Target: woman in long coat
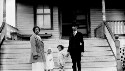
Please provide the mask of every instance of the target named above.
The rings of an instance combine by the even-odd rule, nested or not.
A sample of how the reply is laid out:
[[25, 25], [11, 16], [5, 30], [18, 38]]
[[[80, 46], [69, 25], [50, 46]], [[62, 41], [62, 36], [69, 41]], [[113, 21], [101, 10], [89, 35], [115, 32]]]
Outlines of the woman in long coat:
[[44, 43], [43, 43], [41, 38], [39, 37], [41, 36], [38, 36], [39, 31], [40, 33], [40, 28], [37, 26], [36, 25], [33, 29], [34, 34], [30, 37], [31, 49], [31, 56], [30, 61], [32, 64], [32, 71], [44, 71], [45, 69], [45, 62], [46, 58], [45, 60], [44, 49]]

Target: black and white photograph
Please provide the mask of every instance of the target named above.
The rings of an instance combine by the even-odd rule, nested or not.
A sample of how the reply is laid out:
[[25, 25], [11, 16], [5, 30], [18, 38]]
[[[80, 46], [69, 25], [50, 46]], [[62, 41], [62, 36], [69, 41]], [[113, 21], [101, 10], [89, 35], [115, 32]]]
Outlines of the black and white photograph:
[[0, 0], [0, 71], [125, 71], [125, 4], [124, 0]]

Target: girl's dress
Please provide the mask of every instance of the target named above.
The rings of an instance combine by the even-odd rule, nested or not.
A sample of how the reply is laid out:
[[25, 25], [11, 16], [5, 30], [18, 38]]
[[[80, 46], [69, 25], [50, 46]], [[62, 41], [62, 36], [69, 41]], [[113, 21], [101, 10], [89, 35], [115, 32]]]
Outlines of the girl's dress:
[[54, 67], [53, 55], [51, 54], [47, 54], [46, 59], [46, 69], [48, 70], [49, 69], [53, 69]]
[[61, 51], [59, 51], [58, 56], [58, 61], [59, 67], [61, 67], [65, 65], [65, 54], [63, 50]]

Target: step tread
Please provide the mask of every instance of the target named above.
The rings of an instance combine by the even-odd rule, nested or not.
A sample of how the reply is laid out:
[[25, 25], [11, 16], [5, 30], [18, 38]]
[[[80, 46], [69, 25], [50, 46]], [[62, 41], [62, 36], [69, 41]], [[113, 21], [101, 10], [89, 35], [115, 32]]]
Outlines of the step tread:
[[[30, 50], [29, 52], [25, 52], [21, 53], [23, 52], [19, 53], [10, 52], [6, 53], [1, 53], [1, 58], [24, 58], [25, 56], [25, 58], [29, 57], [30, 59]], [[97, 52], [85, 52], [84, 51], [83, 56], [113, 56], [113, 53], [110, 51], [99, 51]], [[56, 57], [57, 57], [57, 53], [53, 53], [53, 56]]]
[[[82, 63], [85, 62], [106, 62], [115, 61], [115, 60], [114, 56], [100, 56], [98, 57], [81, 57], [81, 61]], [[30, 59], [31, 58], [27, 57], [25, 58], [14, 58], [16, 59], [12, 58], [1, 58], [1, 64], [11, 64], [24, 63], [29, 63]], [[71, 63], [72, 61], [70, 57], [68, 57], [67, 59], [66, 57], [66, 62], [67, 62]], [[54, 57], [54, 62], [57, 62], [58, 61], [57, 57]]]
[[[100, 68], [81, 68], [81, 71], [117, 71], [116, 67], [106, 67], [102, 68], [98, 67]], [[33, 71], [30, 69], [25, 70], [23, 69], [11, 70], [7, 70], [5, 69], [0, 71]], [[65, 71], [74, 71], [71, 69], [65, 69]], [[59, 71], [59, 69], [53, 69], [53, 71]]]
[[[81, 63], [81, 67], [84, 68], [90, 68], [88, 67], [92, 68], [91, 67], [95, 68], [104, 67], [115, 67], [116, 66], [116, 62], [114, 61], [110, 61], [112, 62], [91, 62]], [[3, 69], [31, 69], [31, 64], [27, 64], [24, 63], [20, 64], [6, 64], [0, 65], [2, 68]], [[65, 66], [65, 68], [72, 68], [72, 63], [66, 63]], [[58, 64], [56, 62], [55, 64], [55, 68], [58, 68]]]
[[[12, 46], [14, 45], [10, 46], [6, 45], [8, 46], [2, 46], [0, 52], [1, 53], [22, 53], [22, 52], [26, 53], [30, 53], [31, 51], [31, 46], [29, 45], [30, 46], [26, 45], [24, 45], [18, 46], [20, 45], [16, 46]], [[96, 47], [98, 46], [94, 47], [95, 46], [91, 47], [84, 47], [84, 50], [87, 52], [93, 52], [106, 51], [110, 51], [111, 49], [109, 46], [105, 47]], [[59, 51], [58, 50], [56, 47], [52, 47], [52, 51], [55, 53]], [[47, 47], [46, 45], [44, 49], [46, 50], [44, 50], [46, 53], [47, 49], [46, 47]], [[67, 51], [68, 47], [65, 47], [64, 50]], [[25, 47], [25, 48], [24, 49], [24, 47]]]

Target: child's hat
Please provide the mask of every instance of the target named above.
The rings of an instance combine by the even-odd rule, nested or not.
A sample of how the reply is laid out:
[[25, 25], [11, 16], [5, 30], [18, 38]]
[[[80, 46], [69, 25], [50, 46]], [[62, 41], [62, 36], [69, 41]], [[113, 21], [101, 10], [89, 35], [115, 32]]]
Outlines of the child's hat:
[[47, 49], [48, 51], [50, 49], [52, 52], [52, 49], [50, 48]]

